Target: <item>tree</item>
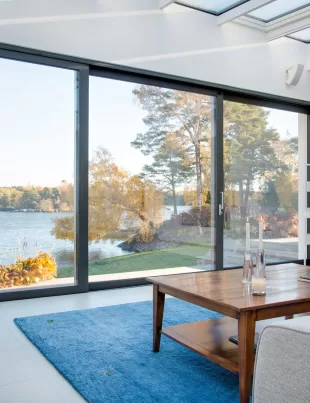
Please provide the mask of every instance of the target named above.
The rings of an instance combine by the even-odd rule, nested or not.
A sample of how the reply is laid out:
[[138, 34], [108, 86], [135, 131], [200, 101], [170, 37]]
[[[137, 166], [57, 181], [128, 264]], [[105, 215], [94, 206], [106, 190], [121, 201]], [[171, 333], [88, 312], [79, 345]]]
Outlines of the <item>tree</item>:
[[290, 173], [286, 174], [282, 174], [277, 176], [274, 181], [275, 183], [275, 187], [278, 197], [280, 205], [285, 208], [293, 208], [298, 211], [298, 178], [296, 178]]
[[[90, 175], [89, 198], [89, 241], [111, 238], [111, 233], [119, 231], [123, 228], [138, 228], [138, 235], [142, 240], [147, 241], [152, 239], [156, 229], [162, 222], [163, 196], [161, 192], [157, 190], [153, 183], [136, 175], [132, 176], [126, 171], [119, 168], [113, 161], [111, 154], [105, 148], [98, 148], [90, 164], [89, 171]], [[58, 239], [73, 239], [74, 235], [74, 217], [56, 218], [54, 228], [52, 232]]]
[[49, 188], [47, 187], [45, 187], [40, 191], [39, 192], [41, 199], [47, 199], [51, 198], [51, 193]]
[[17, 208], [20, 204], [20, 199], [22, 195], [22, 192], [17, 190], [14, 188], [12, 188], [11, 191], [11, 205], [13, 208]]
[[4, 208], [8, 208], [10, 205], [10, 200], [9, 196], [5, 193], [3, 193], [0, 197], [0, 207]]
[[292, 137], [288, 131], [286, 137], [287, 138], [282, 138], [274, 144], [275, 151], [278, 159], [285, 162], [286, 167], [281, 171], [278, 174], [275, 178], [269, 178], [275, 180], [276, 189], [281, 207], [298, 209], [298, 137]]
[[25, 209], [35, 209], [37, 208], [40, 197], [37, 191], [33, 189], [27, 189], [26, 191], [25, 189], [20, 199], [20, 208]]
[[[162, 146], [167, 133], [173, 132], [180, 142], [184, 156], [194, 166], [196, 178], [195, 204], [199, 207], [205, 202], [206, 192], [211, 190], [211, 99], [207, 96], [140, 85], [134, 91], [134, 95], [139, 104], [146, 113], [144, 120], [147, 130], [143, 133], [139, 133], [132, 145], [140, 149], [146, 155], [157, 155]], [[277, 175], [287, 170], [286, 158], [280, 158], [276, 152], [280, 137], [276, 130], [269, 127], [268, 120], [269, 112], [262, 107], [232, 102], [226, 102], [224, 110], [224, 166], [226, 190], [238, 190], [239, 196], [239, 203], [242, 216], [246, 217], [250, 193], [256, 184], [270, 176]], [[161, 167], [156, 164], [151, 171], [153, 175]], [[293, 146], [297, 142], [292, 141]], [[190, 204], [194, 204], [192, 198]]]
[[59, 192], [59, 201], [60, 205], [59, 207], [61, 211], [69, 211], [74, 209], [74, 185], [65, 181], [62, 181], [62, 185], [58, 188]]
[[[170, 133], [162, 138], [162, 144], [154, 153], [154, 159], [152, 164], [143, 166], [143, 176], [154, 181], [157, 186], [163, 190], [168, 190], [172, 195], [172, 199], [174, 210], [174, 214], [177, 214], [177, 195], [176, 190], [177, 186], [181, 185], [189, 181], [193, 175], [193, 169], [188, 163], [182, 149], [179, 139], [175, 137], [175, 133]], [[140, 148], [138, 144], [135, 148]]]
[[[2, 208], [13, 207], [11, 208], [34, 209], [40, 207], [41, 210], [48, 211], [59, 209], [62, 211], [72, 211], [74, 203], [74, 185], [63, 181], [59, 188], [37, 187], [32, 186], [25, 188], [20, 186], [6, 187], [0, 188], [0, 207]], [[51, 209], [50, 203], [52, 201], [53, 206]], [[47, 204], [43, 202], [47, 200]]]
[[265, 183], [264, 187], [264, 191], [262, 199], [261, 204], [265, 212], [267, 212], [273, 215], [275, 214], [278, 209], [280, 205], [280, 204], [276, 188], [275, 183], [274, 181], [269, 180]]
[[146, 133], [139, 133], [132, 144], [146, 154], [156, 154], [158, 150], [162, 147], [163, 141], [168, 132], [173, 132], [178, 137], [183, 149], [192, 165], [194, 166], [196, 178], [196, 202], [198, 207], [201, 207], [203, 203], [203, 180], [206, 173], [203, 169], [203, 149], [210, 147], [211, 119], [211, 98], [204, 95], [140, 85], [133, 92], [135, 98], [142, 108], [147, 114], [143, 121], [147, 127]]
[[59, 210], [62, 212], [68, 212], [72, 211], [73, 207], [64, 202], [62, 203], [60, 203]]
[[224, 128], [225, 132], [225, 183], [233, 187], [237, 185], [239, 192], [241, 214], [244, 218], [247, 214], [247, 209], [249, 198], [251, 188], [255, 182], [267, 176], [271, 176], [286, 169], [285, 161], [280, 161], [277, 157], [274, 145], [280, 138], [278, 133], [275, 129], [268, 127], [268, 118], [269, 112], [261, 107], [250, 105], [230, 102], [225, 104]]
[[51, 198], [53, 202], [54, 208], [54, 209], [58, 209], [59, 208], [59, 204], [60, 200], [59, 201], [60, 195], [58, 188], [54, 187], [53, 187], [51, 191]]
[[[184, 191], [184, 200], [186, 205], [191, 205], [189, 206], [197, 207], [196, 193], [196, 189], [191, 187], [185, 186]], [[202, 197], [203, 197], [202, 202], [203, 200], [203, 205], [210, 205], [211, 203], [211, 192], [208, 190], [204, 190]]]
[[211, 193], [208, 189], [207, 191], [206, 196], [206, 204], [211, 205]]
[[41, 211], [46, 212], [54, 212], [54, 208], [53, 201], [50, 197], [49, 199], [42, 199], [39, 203], [39, 207]]
[[15, 186], [17, 187], [12, 187], [15, 189], [20, 192], [23, 192], [25, 190], [24, 187], [20, 186]]

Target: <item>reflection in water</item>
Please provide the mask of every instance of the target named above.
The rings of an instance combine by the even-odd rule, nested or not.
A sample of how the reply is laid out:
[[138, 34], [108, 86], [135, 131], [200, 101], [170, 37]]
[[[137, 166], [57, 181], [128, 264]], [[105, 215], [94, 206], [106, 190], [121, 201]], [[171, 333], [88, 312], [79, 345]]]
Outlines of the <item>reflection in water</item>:
[[[132, 253], [130, 252], [123, 251], [117, 246], [121, 241], [112, 242], [108, 240], [104, 241], [97, 243], [93, 244], [89, 244], [89, 249], [88, 260], [93, 261], [106, 258], [124, 255]], [[60, 268], [68, 266], [72, 266], [74, 263], [74, 253], [73, 242], [70, 249], [69, 246], [65, 249], [58, 250], [56, 253], [52, 253], [57, 262], [58, 268]]]
[[[58, 240], [50, 234], [54, 226], [54, 218], [69, 216], [73, 213], [47, 213], [7, 212], [0, 212], [0, 265], [9, 265], [15, 262], [18, 257], [25, 258], [37, 255], [39, 251], [51, 253], [55, 260], [59, 269], [74, 265], [74, 243], [68, 240]], [[89, 261], [124, 255], [131, 253], [131, 252], [124, 251], [117, 246], [122, 240], [105, 240], [89, 244]], [[173, 208], [170, 206], [165, 206], [163, 214], [165, 220], [169, 219], [173, 213]], [[179, 212], [188, 210], [189, 206], [178, 206]]]
[[[26, 213], [0, 212], [0, 264], [4, 265], [8, 265], [15, 262], [18, 257], [24, 258], [34, 256], [40, 251], [47, 252], [51, 252], [56, 261], [58, 268], [60, 269], [67, 266], [72, 266], [74, 259], [74, 246], [73, 242], [66, 240], [57, 240], [50, 234], [54, 224], [53, 219], [59, 217], [67, 216], [71, 213]], [[117, 244], [122, 241], [113, 241], [107, 240], [89, 245], [89, 260], [94, 260], [123, 255], [128, 253], [117, 247]]]

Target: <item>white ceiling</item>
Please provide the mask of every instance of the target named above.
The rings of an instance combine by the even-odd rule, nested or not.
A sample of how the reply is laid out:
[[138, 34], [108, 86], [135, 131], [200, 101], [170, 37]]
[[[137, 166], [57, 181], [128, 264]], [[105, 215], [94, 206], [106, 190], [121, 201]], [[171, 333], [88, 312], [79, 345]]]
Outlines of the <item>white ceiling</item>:
[[251, 19], [246, 14], [271, 0], [251, 0], [218, 16], [195, 10], [177, 4], [170, 0], [4, 0], [0, 1], [0, 42], [31, 48], [107, 62], [138, 67], [186, 77], [300, 99], [310, 100], [310, 93], [308, 89], [308, 75], [305, 73], [298, 87], [290, 88], [285, 85], [285, 71], [290, 65], [298, 63], [308, 64], [308, 44], [284, 37], [291, 33], [310, 26], [310, 10], [304, 9], [269, 23]]
[[[70, 20], [102, 18], [115, 15], [121, 15], [144, 14], [168, 11], [176, 1], [170, 0], [50, 0], [0, 0], [0, 25], [8, 25]], [[310, 36], [305, 39], [304, 35], [300, 37], [295, 33], [310, 27], [310, 6], [306, 7], [309, 2], [305, 0], [295, 0], [290, 2], [296, 5], [295, 9], [288, 6], [289, 0], [250, 0], [223, 13], [218, 16], [213, 16], [214, 20], [220, 25], [233, 21], [249, 26], [267, 33], [266, 40], [273, 40], [283, 36], [294, 34], [294, 38], [298, 38], [306, 42], [310, 42]], [[184, 4], [204, 5], [215, 8], [215, 3], [226, 5], [230, 3], [234, 5], [238, 1], [234, 0], [213, 0], [182, 0]], [[269, 22], [264, 22], [252, 16], [259, 17], [273, 15], [277, 9], [280, 17]], [[286, 13], [289, 8], [293, 11], [282, 16], [281, 10]]]

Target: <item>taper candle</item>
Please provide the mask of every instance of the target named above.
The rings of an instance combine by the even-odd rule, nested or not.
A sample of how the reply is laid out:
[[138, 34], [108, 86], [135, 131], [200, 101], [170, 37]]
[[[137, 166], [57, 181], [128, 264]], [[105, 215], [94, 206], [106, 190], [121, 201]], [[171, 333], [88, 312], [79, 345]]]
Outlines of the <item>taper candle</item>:
[[246, 224], [246, 244], [245, 249], [246, 251], [250, 251], [250, 224], [248, 221]]

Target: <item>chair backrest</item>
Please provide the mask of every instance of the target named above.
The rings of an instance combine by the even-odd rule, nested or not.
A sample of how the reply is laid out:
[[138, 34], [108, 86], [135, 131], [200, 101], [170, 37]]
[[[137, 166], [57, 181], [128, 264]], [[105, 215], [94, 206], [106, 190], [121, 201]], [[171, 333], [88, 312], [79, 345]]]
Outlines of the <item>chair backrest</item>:
[[263, 331], [257, 349], [254, 374], [253, 391], [253, 403], [310, 403], [310, 316], [307, 316], [279, 322], [275, 324], [267, 326]]

